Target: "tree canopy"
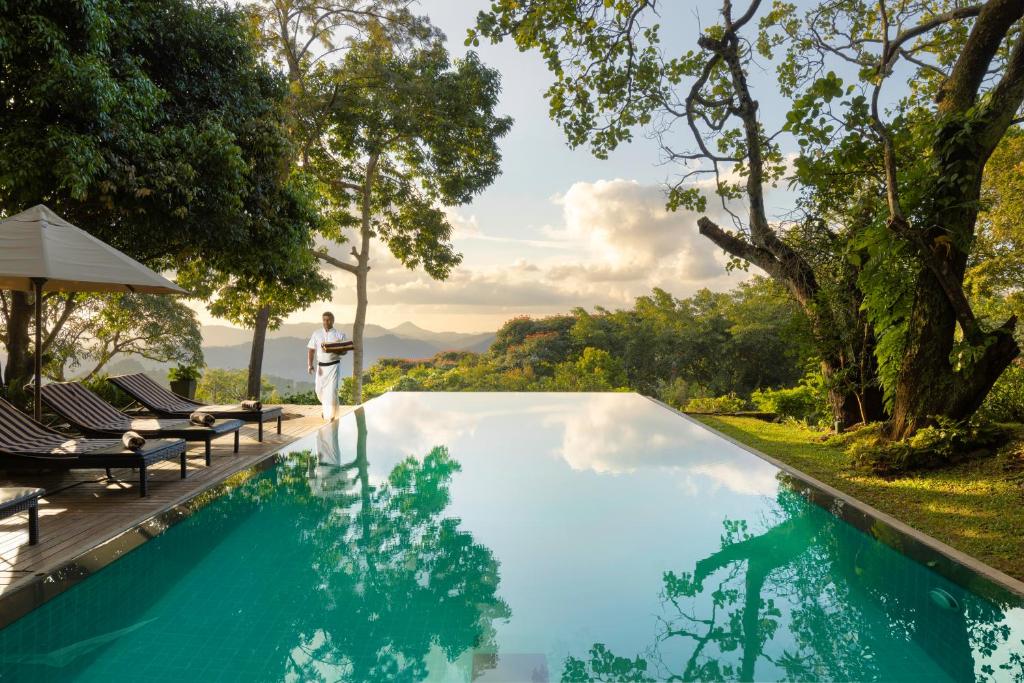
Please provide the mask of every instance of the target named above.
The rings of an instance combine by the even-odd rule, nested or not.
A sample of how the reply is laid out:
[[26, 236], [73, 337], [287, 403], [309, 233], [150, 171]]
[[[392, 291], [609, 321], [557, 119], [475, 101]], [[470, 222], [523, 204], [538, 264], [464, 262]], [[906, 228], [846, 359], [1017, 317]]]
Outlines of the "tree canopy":
[[[697, 33], [691, 44], [663, 41], [655, 0], [621, 3], [500, 0], [480, 16], [468, 40], [512, 38], [521, 49], [539, 49], [555, 79], [548, 92], [552, 113], [573, 145], [587, 143], [602, 157], [644, 125], [658, 135], [667, 157], [680, 171], [669, 187], [667, 206], [705, 212], [709, 198], [691, 180], [702, 173], [712, 175], [714, 194], [734, 224], [724, 227], [705, 215], [698, 222], [700, 232], [734, 257], [733, 264], [753, 263], [784, 284], [803, 307], [815, 331], [826, 372], [835, 386], [849, 385], [849, 395], [835, 395], [837, 420], [852, 397], [866, 420], [877, 413], [864, 408], [881, 389], [895, 436], [904, 436], [939, 415], [961, 420], [974, 412], [1005, 367], [1020, 352], [1013, 337], [1015, 317], [989, 323], [977, 315], [964, 289], [967, 261], [974, 246], [985, 164], [1019, 119], [1024, 93], [1024, 50], [1019, 37], [1024, 6], [1011, 0], [996, 0], [969, 6], [945, 0], [917, 3], [827, 1], [815, 3], [801, 16], [791, 3], [723, 2], [716, 22]], [[756, 60], [769, 60], [791, 108], [780, 131], [766, 130], [750, 75]], [[764, 195], [786, 175], [808, 199], [795, 225], [767, 214]], [[837, 298], [822, 284], [838, 280], [845, 295]], [[790, 173], [783, 149], [798, 152]]]
[[370, 266], [371, 239], [379, 239], [407, 268], [422, 268], [434, 279], [444, 279], [462, 260], [451, 243], [452, 227], [443, 208], [465, 204], [494, 181], [500, 171], [499, 139], [509, 131], [512, 121], [495, 113], [501, 88], [498, 72], [485, 66], [473, 52], [453, 61], [445, 47], [443, 35], [419, 21], [403, 42], [394, 40], [382, 27], [370, 26], [366, 37], [351, 43], [339, 68], [318, 70], [316, 87], [326, 107], [325, 143], [309, 150], [311, 164], [326, 189], [337, 212], [338, 239], [345, 239], [344, 227], [359, 231], [350, 252], [355, 262], [320, 253], [322, 259], [356, 276], [357, 304], [354, 326], [354, 400], [361, 399], [362, 373], [362, 336], [368, 303], [367, 279]]

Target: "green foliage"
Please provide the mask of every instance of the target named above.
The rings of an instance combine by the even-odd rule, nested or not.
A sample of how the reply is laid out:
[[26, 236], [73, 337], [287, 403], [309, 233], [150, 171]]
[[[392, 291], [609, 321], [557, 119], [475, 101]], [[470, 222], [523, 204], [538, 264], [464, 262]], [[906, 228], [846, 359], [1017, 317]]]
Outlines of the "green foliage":
[[[692, 41], [663, 39], [656, 3], [495, 0], [480, 15], [466, 42], [510, 40], [521, 50], [537, 50], [554, 79], [547, 93], [552, 115], [572, 145], [588, 144], [602, 158], [643, 126], [660, 139], [667, 158], [679, 164], [679, 176], [669, 187], [668, 210], [706, 211], [708, 196], [692, 179], [704, 173], [714, 174], [713, 194], [727, 206], [746, 199], [750, 219], [733, 214], [736, 230], [714, 231], [714, 220], [699, 227], [731, 256], [729, 268], [757, 264], [793, 290], [814, 327], [816, 345], [837, 395], [882, 392], [897, 431], [908, 433], [934, 413], [960, 418], [972, 412], [1017, 350], [1008, 337], [1015, 323], [1006, 304], [1019, 298], [1018, 248], [1021, 147], [995, 162], [999, 169], [986, 173], [992, 150], [1015, 136], [1023, 96], [1012, 60], [1019, 35], [1018, 16], [968, 10], [958, 2], [898, 3], [879, 13], [879, 3], [840, 0], [802, 5], [781, 1], [743, 5], [721, 1], [713, 24], [701, 28]], [[763, 210], [763, 193], [790, 172], [781, 151], [786, 143], [798, 150], [791, 182], [802, 199], [796, 221], [777, 225]], [[780, 130], [763, 130], [753, 75], [765, 68], [758, 57], [769, 61], [790, 108]], [[997, 302], [962, 304], [963, 265], [973, 250], [978, 256], [967, 285], [978, 293], [997, 292]], [[979, 198], [983, 172], [991, 192]], [[676, 129], [686, 131], [680, 144]]]
[[819, 373], [804, 378], [798, 386], [790, 388], [755, 390], [751, 395], [751, 401], [757, 410], [772, 413], [783, 418], [789, 418], [815, 424], [827, 423], [831, 416], [827, 402], [828, 396]]
[[604, 644], [598, 643], [593, 645], [589, 652], [589, 659], [581, 659], [571, 656], [565, 659], [561, 681], [565, 683], [582, 683], [595, 681], [636, 682], [652, 682], [656, 680], [648, 675], [648, 663], [640, 656], [631, 659], [616, 655]]
[[1020, 423], [1024, 422], [1024, 365], [1017, 363], [1007, 368], [996, 382], [986, 398], [979, 411], [979, 416], [984, 419], [1004, 423], [1009, 422]]
[[64, 381], [70, 372], [92, 378], [118, 356], [137, 356], [161, 363], [174, 362], [191, 365], [203, 365], [201, 330], [195, 312], [175, 297], [144, 294], [91, 294], [71, 293], [54, 295], [46, 301], [44, 308], [46, 326], [50, 331], [50, 341], [44, 352], [44, 373], [51, 378]]
[[[533, 319], [519, 316], [503, 325], [487, 353], [443, 352], [426, 362], [382, 358], [364, 377], [367, 398], [388, 391], [608, 391], [631, 390], [658, 397], [676, 407], [684, 407], [690, 398], [721, 394], [747, 395], [756, 388], [797, 383], [812, 356], [809, 334], [801, 314], [775, 284], [764, 278], [755, 278], [729, 293], [700, 292], [687, 299], [677, 299], [661, 290], [637, 299], [635, 308], [617, 311], [576, 309], [572, 314]], [[352, 379], [343, 379], [342, 400], [350, 403]]]
[[865, 469], [875, 474], [886, 476], [913, 470], [948, 466], [969, 458], [992, 454], [992, 450], [1007, 442], [1008, 434], [1005, 430], [990, 423], [978, 420], [957, 422], [941, 416], [936, 418], [936, 425], [919, 429], [911, 438], [898, 441], [889, 441], [879, 429], [860, 430], [848, 442], [847, 451], [854, 466]]
[[81, 382], [85, 387], [97, 395], [107, 403], [119, 409], [125, 409], [135, 403], [134, 399], [107, 380], [108, 375], [100, 373], [92, 375], [92, 377]]
[[168, 380], [172, 382], [179, 381], [198, 380], [202, 377], [203, 373], [200, 367], [189, 365], [184, 366], [180, 365], [170, 369], [167, 374]]
[[713, 414], [732, 413], [740, 412], [747, 409], [748, 402], [732, 393], [727, 395], [714, 398], [709, 398], [703, 397], [690, 399], [685, 406], [684, 410], [688, 412]]
[[[434, 32], [411, 44], [398, 44], [378, 27], [371, 27], [364, 39], [353, 41], [337, 69], [320, 69], [311, 75], [311, 83], [327, 105], [326, 144], [311, 151], [312, 166], [341, 214], [358, 205], [360, 216], [337, 217], [339, 229], [368, 220], [367, 228], [408, 268], [422, 267], [433, 279], [444, 279], [461, 258], [451, 245], [452, 227], [440, 206], [463, 205], [495, 180], [500, 171], [498, 140], [510, 131], [512, 120], [495, 114], [500, 88], [499, 72], [485, 66], [473, 52], [452, 61], [441, 36]], [[363, 194], [369, 188], [368, 205]]]
[[274, 257], [236, 264], [229, 269], [213, 270], [198, 260], [178, 270], [178, 281], [195, 295], [205, 298], [211, 314], [245, 328], [256, 328], [258, 313], [266, 307], [268, 314], [267, 327], [272, 330], [278, 328], [288, 314], [306, 308], [316, 301], [329, 299], [333, 288], [330, 280], [320, 272], [319, 262], [314, 254], [314, 236], [323, 228], [316, 204], [317, 198], [311, 179], [300, 173], [289, 174], [288, 168], [293, 150], [283, 145], [270, 151], [253, 165], [253, 176], [258, 168], [263, 170], [253, 186], [260, 192], [247, 202], [253, 220], [259, 223], [264, 234], [260, 239], [261, 250], [274, 251]]
[[289, 144], [276, 119], [284, 82], [262, 63], [245, 12], [210, 3], [178, 0], [104, 1], [84, 3], [6, 2], [0, 26], [0, 139], [0, 211], [20, 210], [43, 200], [65, 218], [128, 254], [158, 268], [176, 268], [200, 262], [206, 267], [229, 272], [276, 260], [275, 227], [267, 224], [260, 206], [262, 178], [280, 171], [270, 160]]
[[622, 362], [604, 350], [586, 347], [578, 359], [556, 364], [551, 386], [557, 391], [604, 391], [627, 390], [627, 379]]
[[320, 402], [316, 395], [315, 391], [310, 390], [308, 391], [281, 395], [279, 402], [283, 404], [302, 405], [319, 405]]
[[[214, 369], [209, 368], [204, 371], [197, 388], [196, 400], [203, 403], [214, 404], [229, 404], [239, 402], [247, 398], [248, 370], [236, 370]], [[266, 397], [266, 402], [279, 402], [279, 398], [273, 385], [264, 378], [261, 378], [261, 395]]]

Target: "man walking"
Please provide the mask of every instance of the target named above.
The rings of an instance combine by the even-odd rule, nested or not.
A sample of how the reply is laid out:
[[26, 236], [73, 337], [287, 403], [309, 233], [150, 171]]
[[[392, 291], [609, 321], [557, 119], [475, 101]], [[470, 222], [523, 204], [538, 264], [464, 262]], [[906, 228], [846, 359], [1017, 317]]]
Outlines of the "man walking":
[[334, 328], [335, 315], [326, 311], [322, 316], [322, 328], [314, 331], [307, 346], [307, 355], [308, 373], [313, 374], [315, 369], [315, 392], [322, 405], [322, 413], [324, 421], [331, 421], [336, 418], [339, 407], [340, 358], [342, 354], [330, 353], [323, 350], [322, 344], [346, 341], [346, 335]]

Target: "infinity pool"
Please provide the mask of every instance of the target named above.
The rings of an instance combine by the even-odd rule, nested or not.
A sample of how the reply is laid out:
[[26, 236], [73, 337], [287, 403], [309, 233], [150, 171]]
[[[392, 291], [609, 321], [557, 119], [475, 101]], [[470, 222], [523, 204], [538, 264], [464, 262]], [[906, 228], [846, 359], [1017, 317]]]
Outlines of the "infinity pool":
[[989, 599], [964, 590], [793, 493], [776, 467], [650, 400], [631, 394], [443, 394], [391, 393], [290, 447], [277, 465], [247, 479], [182, 522], [0, 632], [0, 681], [91, 680], [309, 681], [806, 680], [952, 681], [1024, 679], [1024, 608], [1007, 593], [982, 585]]

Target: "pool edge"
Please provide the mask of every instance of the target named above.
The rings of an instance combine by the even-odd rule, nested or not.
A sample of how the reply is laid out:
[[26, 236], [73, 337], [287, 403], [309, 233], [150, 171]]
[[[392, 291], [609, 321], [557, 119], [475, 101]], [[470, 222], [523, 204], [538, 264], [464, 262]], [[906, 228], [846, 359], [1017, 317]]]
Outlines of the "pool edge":
[[982, 562], [976, 558], [956, 549], [884, 512], [728, 435], [653, 397], [643, 397], [777, 467], [805, 488], [801, 488], [792, 482], [787, 484], [812, 502], [878, 540], [963, 587], [987, 597], [998, 599], [977, 582], [978, 577], [1020, 600], [1024, 600], [1024, 582]]
[[[165, 507], [50, 570], [37, 573], [9, 591], [0, 596], [0, 631], [112, 563], [186, 519], [228, 491], [242, 484], [253, 476], [272, 467], [284, 450], [317, 432], [313, 430], [282, 444], [256, 461], [226, 473], [223, 477], [210, 481], [208, 485], [169, 504]], [[350, 412], [361, 406], [348, 406]]]

